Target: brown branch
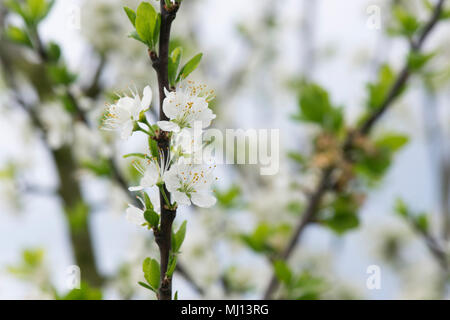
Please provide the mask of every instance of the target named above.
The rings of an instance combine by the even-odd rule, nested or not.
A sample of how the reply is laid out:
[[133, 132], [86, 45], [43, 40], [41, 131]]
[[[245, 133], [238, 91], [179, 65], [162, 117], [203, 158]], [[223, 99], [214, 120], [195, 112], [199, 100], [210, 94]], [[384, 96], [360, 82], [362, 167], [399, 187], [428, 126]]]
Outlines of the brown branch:
[[[165, 98], [165, 89], [169, 90], [168, 73], [168, 61], [171, 25], [175, 18], [179, 8], [179, 4], [174, 4], [170, 9], [165, 6], [165, 0], [160, 0], [161, 24], [159, 42], [159, 55], [152, 51], [148, 51], [152, 62], [153, 67], [157, 74], [159, 91], [159, 98], [160, 102], [159, 115], [159, 120], [168, 120], [163, 111], [163, 102]], [[161, 221], [160, 228], [155, 234], [155, 239], [160, 252], [160, 272], [161, 276], [160, 283], [160, 287], [157, 295], [160, 300], [172, 300], [172, 278], [166, 276], [171, 250], [171, 244], [172, 228], [173, 222], [176, 216], [176, 211], [167, 207], [162, 193], [160, 191], [161, 211]], [[170, 146], [170, 142], [169, 133], [160, 130], [156, 138], [161, 156], [160, 161], [164, 161], [169, 158]], [[165, 193], [170, 196], [165, 187], [163, 186]]]
[[[381, 117], [390, 107], [395, 100], [401, 93], [411, 74], [408, 62], [406, 62], [380, 107], [368, 117], [357, 130], [349, 133], [342, 146], [344, 156], [349, 160], [349, 152], [353, 146], [355, 137], [362, 135], [368, 135], [373, 127]], [[323, 170], [321, 178], [316, 190], [309, 199], [308, 204], [301, 217], [300, 221], [285, 249], [279, 257], [284, 260], [288, 260], [298, 243], [298, 240], [303, 233], [307, 225], [311, 222], [318, 211], [321, 201], [328, 188], [332, 183], [332, 177], [336, 167], [332, 166]], [[445, 0], [439, 0], [430, 19], [425, 25], [418, 37], [416, 41], [411, 41], [410, 52], [419, 52], [428, 36], [439, 20]], [[268, 286], [264, 294], [264, 299], [270, 299], [278, 287], [279, 283], [274, 272]], [[435, 255], [441, 254], [434, 250]]]

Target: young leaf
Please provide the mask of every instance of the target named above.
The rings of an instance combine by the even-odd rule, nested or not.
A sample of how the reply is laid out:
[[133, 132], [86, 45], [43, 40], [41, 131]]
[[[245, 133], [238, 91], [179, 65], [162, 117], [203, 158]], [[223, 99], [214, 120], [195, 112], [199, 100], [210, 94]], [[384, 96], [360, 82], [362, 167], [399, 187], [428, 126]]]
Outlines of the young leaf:
[[176, 79], [181, 59], [182, 54], [182, 50], [181, 47], [176, 47], [171, 53], [169, 57], [168, 66], [168, 72], [169, 82], [170, 86], [175, 86], [176, 82]]
[[359, 226], [359, 220], [357, 214], [358, 210], [358, 206], [351, 194], [343, 194], [335, 199], [331, 206], [331, 215], [322, 220], [324, 224], [338, 234], [342, 234], [349, 230], [353, 229]]
[[168, 278], [172, 277], [173, 274], [175, 270], [177, 262], [177, 257], [176, 255], [172, 255], [170, 259], [168, 268], [166, 274], [166, 275]]
[[148, 159], [148, 156], [142, 153], [131, 153], [124, 155], [123, 158], [136, 157], [143, 159]]
[[27, 0], [27, 4], [28, 10], [29, 13], [31, 18], [34, 20], [38, 19], [45, 11], [46, 9], [46, 1], [44, 0]]
[[146, 258], [143, 263], [143, 268], [144, 276], [146, 280], [151, 287], [156, 290], [159, 288], [160, 284], [160, 268], [159, 264], [155, 259], [147, 258]]
[[314, 123], [320, 125], [324, 130], [335, 132], [341, 128], [343, 123], [343, 116], [342, 109], [333, 106], [331, 102], [327, 91], [319, 85], [312, 83], [308, 83], [301, 88], [299, 98], [300, 115], [293, 116], [294, 118], [303, 121]]
[[49, 60], [55, 63], [58, 62], [61, 56], [61, 50], [58, 44], [54, 43], [55, 42], [50, 42], [48, 46], [47, 52]]
[[150, 198], [146, 192], [143, 192], [144, 200], [144, 202], [146, 209], [151, 210], [155, 209], [154, 208], [153, 203], [152, 203]]
[[25, 18], [25, 14], [20, 4], [17, 0], [5, 0], [4, 3], [5, 7], [14, 12]]
[[149, 145], [150, 153], [153, 157], [157, 158], [159, 156], [159, 152], [158, 145], [155, 139], [149, 138]]
[[151, 209], [147, 209], [144, 213], [144, 217], [147, 222], [149, 223], [151, 227], [153, 227], [157, 228], [159, 223], [159, 216], [155, 211]]
[[130, 38], [132, 38], [147, 45], [147, 43], [142, 39], [141, 38], [136, 31], [131, 32], [128, 36]]
[[176, 291], [174, 296], [174, 300], [178, 300], [178, 291]]
[[405, 146], [409, 141], [408, 137], [404, 135], [392, 133], [388, 133], [390, 134], [385, 134], [379, 138], [375, 141], [375, 145], [380, 148], [384, 148], [391, 152], [395, 152], [399, 150]]
[[25, 31], [18, 27], [14, 26], [9, 26], [6, 31], [6, 36], [12, 41], [18, 44], [24, 45], [30, 47], [32, 47], [32, 43], [28, 35]]
[[161, 17], [160, 13], [158, 13], [155, 22], [154, 27], [152, 41], [153, 39], [153, 46], [156, 46], [157, 42], [158, 44], [160, 33]]
[[420, 23], [416, 17], [407, 11], [402, 7], [398, 5], [393, 9], [394, 18], [395, 17], [400, 26], [400, 33], [409, 37], [413, 36], [415, 32], [419, 29], [420, 25]]
[[408, 64], [409, 68], [413, 71], [418, 71], [422, 68], [434, 57], [436, 53], [432, 53], [426, 54], [415, 52], [411, 52], [408, 57]]
[[424, 213], [422, 214], [421, 214], [416, 217], [415, 218], [415, 223], [417, 228], [421, 231], [425, 233], [428, 232], [429, 224], [428, 220], [428, 216]]
[[172, 245], [172, 249], [174, 253], [180, 252], [179, 251], [185, 238], [187, 221], [185, 220], [182, 224], [179, 229], [173, 236]]
[[126, 13], [129, 19], [133, 26], [135, 26], [136, 20], [136, 14], [133, 10], [128, 7], [126, 7], [125, 5], [124, 10]]
[[381, 105], [386, 97], [391, 87], [395, 80], [395, 75], [391, 68], [387, 65], [383, 65], [380, 69], [378, 73], [378, 78], [376, 83], [370, 84], [369, 83], [367, 87], [369, 92], [369, 96], [367, 104], [368, 108], [372, 110], [378, 109]]
[[150, 3], [146, 2], [142, 2], [137, 9], [135, 23], [136, 31], [139, 36], [150, 48], [154, 48], [153, 38], [157, 16], [156, 10], [154, 8]]
[[69, 71], [64, 65], [49, 65], [47, 69], [50, 79], [56, 84], [68, 85], [72, 83], [76, 80], [77, 76]]
[[276, 277], [278, 278], [280, 282], [284, 283], [285, 285], [289, 285], [292, 279], [292, 273], [290, 269], [285, 262], [281, 260], [277, 260], [274, 264], [274, 269]]
[[152, 291], [156, 293], [156, 290], [152, 288], [152, 287], [148, 285], [143, 282], [140, 282], [139, 280], [138, 284], [147, 289]]
[[202, 58], [202, 53], [199, 53], [186, 63], [182, 68], [177, 78], [177, 81], [179, 81], [187, 78], [189, 74], [193, 72], [198, 66]]

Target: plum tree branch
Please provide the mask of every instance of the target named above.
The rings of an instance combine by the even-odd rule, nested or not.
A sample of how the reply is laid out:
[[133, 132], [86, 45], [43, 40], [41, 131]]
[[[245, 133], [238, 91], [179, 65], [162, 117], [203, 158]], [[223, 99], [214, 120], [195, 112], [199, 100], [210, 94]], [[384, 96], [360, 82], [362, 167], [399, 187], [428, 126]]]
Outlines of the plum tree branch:
[[[159, 91], [159, 120], [168, 120], [163, 111], [163, 102], [165, 98], [165, 90], [169, 90], [168, 71], [168, 62], [171, 27], [179, 8], [179, 4], [173, 4], [170, 8], [166, 7], [164, 0], [160, 0], [160, 8], [161, 20], [159, 40], [159, 51], [157, 56], [154, 51], [149, 51], [149, 55], [152, 62], [153, 67], [157, 74]], [[176, 214], [176, 209], [168, 208], [164, 200], [163, 192], [160, 192], [161, 222], [159, 230], [155, 234], [155, 239], [160, 252], [160, 285], [157, 296], [161, 300], [172, 300], [172, 277], [168, 277], [166, 274], [168, 267], [171, 248], [172, 227]], [[160, 162], [169, 159], [170, 147], [170, 138], [168, 133], [161, 130], [159, 130], [156, 139], [160, 153]], [[163, 191], [171, 197], [165, 186], [163, 186]]]

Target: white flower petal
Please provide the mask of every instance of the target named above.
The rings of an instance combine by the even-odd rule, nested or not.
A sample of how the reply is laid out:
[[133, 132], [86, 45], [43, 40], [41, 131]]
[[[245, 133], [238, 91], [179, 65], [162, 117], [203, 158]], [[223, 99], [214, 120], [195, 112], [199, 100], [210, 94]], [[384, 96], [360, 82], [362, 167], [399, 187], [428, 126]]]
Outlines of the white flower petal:
[[126, 217], [128, 221], [139, 226], [140, 226], [146, 222], [146, 221], [143, 214], [144, 214], [143, 210], [140, 209], [130, 204], [126, 211]]
[[135, 103], [135, 99], [134, 99], [130, 97], [122, 97], [124, 98], [120, 98], [116, 105], [118, 110], [122, 110], [127, 111], [131, 116], [132, 111], [134, 108]]
[[159, 169], [158, 165], [154, 162], [151, 162], [147, 167], [141, 180], [140, 185], [145, 188], [149, 188], [153, 186], [158, 182], [159, 176]]
[[149, 85], [144, 88], [143, 95], [143, 97], [141, 103], [141, 110], [139, 111], [143, 111], [149, 108], [152, 100], [152, 91]]
[[148, 193], [150, 199], [153, 205], [154, 209], [155, 212], [160, 213], [160, 205], [159, 190], [157, 187], [153, 187]]
[[168, 121], [158, 121], [157, 124], [159, 128], [165, 131], [171, 132], [171, 131], [176, 133], [180, 131], [180, 127], [176, 124], [172, 122]]
[[163, 179], [164, 182], [168, 191], [170, 192], [174, 192], [179, 188], [181, 187], [181, 184], [179, 176], [178, 178], [177, 167], [173, 166], [164, 174]]
[[129, 120], [123, 124], [122, 130], [121, 133], [121, 138], [124, 140], [128, 139], [131, 135], [132, 135], [134, 126], [134, 123], [131, 119]]
[[191, 202], [188, 196], [184, 193], [177, 191], [171, 193], [172, 197], [172, 200], [176, 202], [179, 205], [188, 205], [188, 207], [191, 203]]
[[208, 193], [201, 193], [195, 192], [191, 194], [191, 199], [194, 204], [200, 207], [207, 208], [211, 207], [215, 204], [217, 200], [215, 197]]
[[139, 191], [145, 189], [141, 186], [135, 186], [133, 187], [129, 187], [128, 190], [132, 192]]

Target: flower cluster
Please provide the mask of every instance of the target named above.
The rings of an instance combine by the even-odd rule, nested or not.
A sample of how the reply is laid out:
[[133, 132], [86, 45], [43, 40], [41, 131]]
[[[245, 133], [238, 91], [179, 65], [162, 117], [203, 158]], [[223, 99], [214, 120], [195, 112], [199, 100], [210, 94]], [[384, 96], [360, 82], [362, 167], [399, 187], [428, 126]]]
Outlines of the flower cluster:
[[[118, 130], [122, 139], [128, 139], [135, 131], [141, 131], [149, 135], [149, 149], [148, 154], [130, 154], [139, 158], [132, 163], [141, 176], [139, 184], [128, 189], [133, 192], [139, 191], [145, 196], [141, 199], [143, 210], [130, 204], [127, 210], [127, 219], [134, 224], [153, 227], [146, 217], [147, 212], [160, 214], [160, 203], [159, 194], [163, 196], [164, 203], [170, 208], [175, 208], [180, 205], [195, 205], [206, 208], [215, 205], [216, 199], [212, 193], [211, 188], [215, 179], [213, 172], [215, 166], [209, 163], [205, 164], [199, 161], [202, 148], [201, 133], [195, 132], [194, 128], [206, 129], [215, 117], [208, 104], [213, 97], [212, 91], [208, 91], [205, 86], [198, 86], [191, 82], [186, 82], [179, 85], [175, 91], [166, 91], [166, 96], [163, 102], [163, 110], [168, 120], [159, 122], [155, 125], [151, 125], [147, 119], [145, 113], [150, 107], [152, 95], [151, 89], [147, 86], [144, 90], [142, 100], [136, 92], [132, 93], [132, 97], [123, 96], [114, 104], [109, 106], [104, 121], [104, 128], [108, 130]], [[163, 132], [171, 137], [170, 151], [167, 156], [152, 145]]]

